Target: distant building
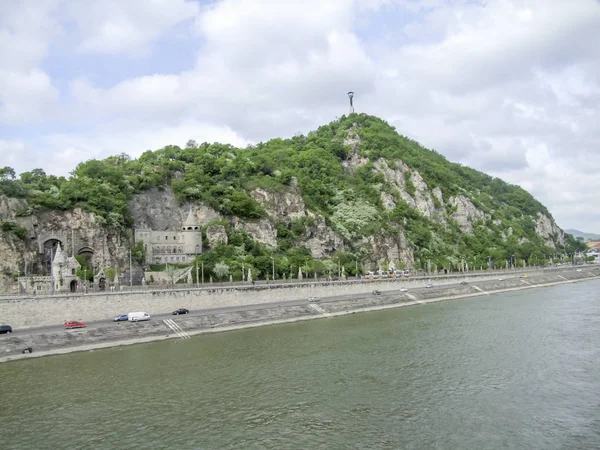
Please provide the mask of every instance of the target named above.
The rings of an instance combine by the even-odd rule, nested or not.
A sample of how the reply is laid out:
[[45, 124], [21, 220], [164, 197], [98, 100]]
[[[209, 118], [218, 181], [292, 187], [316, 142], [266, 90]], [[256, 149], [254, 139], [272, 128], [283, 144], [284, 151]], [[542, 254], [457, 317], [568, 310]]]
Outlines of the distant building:
[[146, 264], [174, 263], [184, 264], [193, 260], [198, 254], [202, 253], [202, 235], [201, 228], [191, 208], [186, 219], [183, 223], [180, 231], [156, 231], [148, 229], [135, 229], [134, 236], [136, 242], [142, 241], [146, 252]]
[[597, 248], [593, 248], [584, 254], [587, 257], [592, 257], [595, 259], [591, 262], [597, 263], [600, 263], [600, 250]]

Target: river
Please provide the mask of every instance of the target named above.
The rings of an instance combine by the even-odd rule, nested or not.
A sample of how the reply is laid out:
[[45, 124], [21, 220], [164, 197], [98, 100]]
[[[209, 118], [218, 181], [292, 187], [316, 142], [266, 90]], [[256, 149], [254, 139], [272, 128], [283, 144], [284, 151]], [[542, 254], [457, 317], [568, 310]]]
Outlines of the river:
[[198, 336], [191, 338], [0, 364], [0, 447], [11, 449], [99, 448], [246, 449], [599, 449], [600, 441], [600, 280], [580, 283], [254, 329]]

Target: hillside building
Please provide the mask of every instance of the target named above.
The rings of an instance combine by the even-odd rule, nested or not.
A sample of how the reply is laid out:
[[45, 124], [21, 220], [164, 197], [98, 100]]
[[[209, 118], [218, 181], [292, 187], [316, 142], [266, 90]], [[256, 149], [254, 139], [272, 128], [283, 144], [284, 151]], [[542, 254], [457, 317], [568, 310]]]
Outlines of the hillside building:
[[190, 209], [188, 214], [179, 231], [156, 231], [148, 229], [135, 229], [134, 234], [135, 242], [142, 241], [146, 252], [146, 264], [174, 263], [184, 264], [193, 260], [198, 254], [202, 253], [202, 231], [194, 213]]

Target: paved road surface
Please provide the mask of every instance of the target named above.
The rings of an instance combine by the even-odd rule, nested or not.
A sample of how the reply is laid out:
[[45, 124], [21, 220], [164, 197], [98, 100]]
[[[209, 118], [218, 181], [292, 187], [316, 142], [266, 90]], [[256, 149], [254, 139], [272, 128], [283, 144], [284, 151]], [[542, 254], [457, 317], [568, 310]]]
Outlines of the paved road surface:
[[[284, 306], [295, 306], [306, 305], [315, 301], [307, 299], [302, 299], [250, 305], [245, 305], [217, 308], [197, 310], [190, 310], [190, 314], [183, 316], [200, 316], [231, 312], [255, 310]], [[20, 329], [13, 329], [13, 336], [62, 332], [64, 329], [62, 325], [51, 325], [53, 326], [35, 327]], [[132, 326], [131, 322], [113, 322], [111, 317], [106, 320], [96, 321], [85, 321], [85, 318], [74, 317], [68, 320], [83, 320], [86, 324], [86, 329], [92, 329], [110, 326]], [[370, 291], [364, 293], [345, 295], [321, 297], [316, 302], [322, 301], [331, 302], [364, 298], [373, 295]], [[431, 289], [446, 288], [460, 285], [460, 282], [435, 285], [431, 288], [420, 287], [416, 288], [410, 288], [408, 292], [418, 292], [427, 289]], [[152, 320], [163, 320], [169, 318], [176, 321], [180, 316], [169, 314], [154, 314], [150, 311], [146, 311], [152, 316]], [[381, 291], [383, 295], [391, 295], [401, 293], [400, 289]], [[127, 314], [129, 311], [115, 311], [113, 318], [121, 314]], [[504, 276], [503, 279], [518, 278], [518, 274], [513, 276]], [[67, 330], [70, 332], [77, 332], [77, 329]], [[185, 308], [186, 304], [179, 307]]]

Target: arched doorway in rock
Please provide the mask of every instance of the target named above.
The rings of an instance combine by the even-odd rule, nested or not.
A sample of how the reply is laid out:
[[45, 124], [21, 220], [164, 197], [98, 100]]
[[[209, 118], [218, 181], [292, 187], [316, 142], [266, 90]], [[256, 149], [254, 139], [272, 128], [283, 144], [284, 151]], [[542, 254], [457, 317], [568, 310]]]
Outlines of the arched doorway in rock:
[[77, 292], [77, 288], [78, 284], [77, 280], [72, 280], [70, 283], [70, 292]]
[[43, 244], [44, 264], [45, 269], [46, 267], [47, 274], [50, 274], [51, 270], [51, 265], [53, 256], [56, 252], [59, 243], [63, 249], [63, 242], [55, 238], [51, 238], [46, 240]]
[[84, 246], [77, 251], [77, 255], [83, 255], [85, 259], [86, 263], [86, 264], [89, 268], [93, 267], [92, 261], [94, 253], [94, 251], [91, 247], [87, 246]]
[[100, 277], [98, 284], [98, 288], [100, 291], [104, 291], [106, 288], [106, 278], [102, 277], [101, 279]]

